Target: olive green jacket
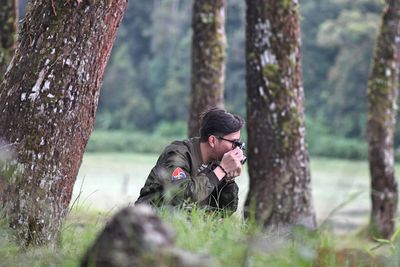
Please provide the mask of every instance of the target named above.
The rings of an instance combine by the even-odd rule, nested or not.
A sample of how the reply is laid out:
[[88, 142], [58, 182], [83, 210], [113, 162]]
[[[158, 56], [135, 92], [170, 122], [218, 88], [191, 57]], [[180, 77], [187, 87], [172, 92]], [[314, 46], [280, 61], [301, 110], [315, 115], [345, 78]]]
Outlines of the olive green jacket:
[[200, 149], [200, 141], [197, 137], [182, 141], [175, 141], [165, 148], [149, 175], [144, 186], [140, 191], [140, 195], [136, 203], [148, 203], [158, 206], [163, 204], [167, 204], [175, 206], [197, 203], [201, 206], [212, 209], [223, 210], [230, 212], [236, 211], [238, 204], [238, 185], [234, 182], [228, 182], [223, 178], [220, 182], [213, 171], [219, 162], [214, 162], [207, 165], [202, 164]]

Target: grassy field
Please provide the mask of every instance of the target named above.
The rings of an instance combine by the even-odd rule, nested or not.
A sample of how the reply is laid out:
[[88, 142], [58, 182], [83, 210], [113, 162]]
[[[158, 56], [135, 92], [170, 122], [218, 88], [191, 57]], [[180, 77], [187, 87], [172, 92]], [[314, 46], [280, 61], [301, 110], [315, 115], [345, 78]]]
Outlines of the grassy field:
[[[314, 201], [318, 219], [323, 222], [330, 212], [342, 204], [349, 202], [330, 218], [334, 231], [322, 229], [312, 234], [296, 230], [289, 241], [280, 231], [262, 232], [256, 224], [244, 221], [239, 214], [222, 220], [199, 211], [191, 214], [188, 221], [188, 214], [181, 211], [160, 213], [163, 219], [175, 229], [177, 246], [197, 253], [209, 255], [215, 260], [214, 267], [231, 266], [256, 266], [376, 266], [359, 264], [353, 265], [339, 260], [338, 256], [349, 248], [355, 248], [356, 258], [369, 261], [370, 255], [386, 255], [390, 261], [391, 266], [399, 266], [400, 262], [399, 246], [395, 240], [377, 249], [372, 249], [378, 245], [357, 234], [363, 225], [368, 223], [369, 204], [368, 187], [369, 182], [367, 162], [335, 160], [318, 158], [311, 161], [311, 165]], [[135, 154], [86, 154], [78, 178], [74, 191], [75, 202], [63, 227], [61, 240], [57, 248], [39, 248], [22, 251], [15, 246], [5, 224], [0, 225], [0, 266], [78, 266], [83, 254], [110, 217], [119, 208], [135, 201], [150, 169], [156, 161], [157, 155]], [[240, 189], [240, 202], [244, 202], [248, 188], [247, 169], [238, 180]], [[356, 194], [358, 198], [352, 199]]]
[[[289, 236], [285, 230], [277, 229], [267, 232], [263, 231], [253, 222], [246, 222], [239, 218], [234, 216], [222, 220], [200, 210], [196, 210], [190, 214], [179, 210], [172, 211], [166, 210], [159, 213], [164, 222], [172, 226], [176, 233], [176, 246], [181, 248], [212, 259], [211, 267], [263, 267], [267, 266], [292, 267], [307, 267], [316, 266], [331, 267], [354, 266], [399, 266], [400, 260], [397, 242], [393, 242], [377, 249], [373, 249], [378, 245], [356, 235], [337, 236], [326, 230], [309, 233], [301, 229], [292, 229]], [[70, 214], [63, 228], [61, 241], [55, 249], [50, 247], [32, 248], [25, 250], [20, 250], [9, 240], [4, 240], [7, 236], [4, 231], [0, 231], [0, 266], [27, 267], [36, 267], [55, 266], [70, 267], [79, 266], [84, 253], [94, 240], [103, 227], [110, 215], [104, 212], [86, 211], [74, 209]], [[343, 255], [345, 251], [351, 251], [356, 258], [357, 264], [353, 264], [337, 255]], [[388, 263], [382, 265], [373, 265], [371, 261], [383, 256]], [[364, 260], [364, 264], [359, 262]]]
[[[157, 159], [157, 155], [151, 154], [98, 153], [93, 154], [85, 154], [74, 190], [74, 199], [79, 195], [79, 204], [88, 209], [93, 208], [111, 213], [120, 207], [136, 200], [147, 176]], [[335, 228], [340, 231], [353, 230], [362, 225], [367, 223], [370, 205], [369, 194], [369, 181], [368, 166], [366, 162], [319, 158], [311, 159], [311, 169], [314, 204], [317, 215], [318, 221], [324, 221], [330, 212], [356, 195], [358, 195], [344, 207], [339, 210], [332, 218]], [[247, 196], [248, 188], [247, 168], [237, 180], [240, 188], [239, 200], [242, 206]], [[241, 207], [238, 213], [240, 215]]]

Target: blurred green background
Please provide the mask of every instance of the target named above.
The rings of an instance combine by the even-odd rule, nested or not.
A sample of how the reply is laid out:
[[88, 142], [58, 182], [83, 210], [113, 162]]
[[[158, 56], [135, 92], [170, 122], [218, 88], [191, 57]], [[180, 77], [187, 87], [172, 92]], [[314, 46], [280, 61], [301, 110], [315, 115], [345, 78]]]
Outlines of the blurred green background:
[[[181, 0], [148, 0], [146, 1], [130, 1], [127, 11], [120, 29], [106, 73], [102, 89], [94, 134], [87, 150], [104, 152], [115, 151], [154, 152], [160, 151], [159, 140], [164, 137], [179, 138], [186, 136], [190, 90], [191, 14], [192, 2]], [[380, 20], [382, 1], [378, 0], [305, 0], [301, 2], [302, 25], [302, 55], [305, 97], [305, 107], [308, 144], [311, 156], [319, 156], [352, 159], [367, 159], [366, 133], [367, 101], [366, 95], [368, 75], [373, 54], [373, 49]], [[225, 105], [228, 110], [246, 116], [245, 57], [245, 0], [229, 0], [227, 4], [226, 16], [227, 50], [225, 93]], [[399, 146], [400, 136], [397, 130], [394, 145]], [[110, 130], [114, 131], [107, 137], [105, 132]], [[128, 136], [122, 135], [121, 132], [130, 132]]]
[[[102, 88], [97, 115], [95, 130], [88, 147], [88, 151], [93, 152], [129, 151], [134, 152], [158, 152], [164, 136], [170, 139], [185, 137], [189, 110], [191, 54], [191, 17], [192, 1], [182, 0], [131, 0], [119, 31], [106, 72]], [[302, 48], [302, 61], [304, 81], [307, 139], [311, 156], [319, 156], [352, 159], [367, 159], [366, 133], [367, 105], [367, 81], [373, 54], [373, 49], [380, 22], [380, 16], [383, 5], [383, 0], [303, 0], [301, 4]], [[226, 60], [225, 105], [228, 110], [246, 117], [245, 54], [245, 0], [228, 0], [226, 14], [227, 53]], [[400, 146], [400, 131], [396, 131], [395, 148]], [[27, 0], [20, 0], [22, 17]], [[398, 158], [399, 149], [395, 150]]]

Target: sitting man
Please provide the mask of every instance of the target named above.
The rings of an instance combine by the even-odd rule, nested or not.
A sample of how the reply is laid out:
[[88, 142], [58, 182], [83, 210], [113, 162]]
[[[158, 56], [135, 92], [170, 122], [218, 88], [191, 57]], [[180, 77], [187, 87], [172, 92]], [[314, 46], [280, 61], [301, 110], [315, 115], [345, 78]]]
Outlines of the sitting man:
[[245, 158], [242, 149], [243, 144], [240, 140], [240, 130], [245, 122], [242, 118], [218, 108], [212, 108], [203, 114], [201, 123], [200, 136], [181, 141], [174, 141], [164, 149], [155, 166], [151, 171], [145, 183], [135, 204], [142, 203], [149, 203], [156, 206], [164, 204], [176, 206], [181, 205], [186, 208], [195, 203], [210, 210], [220, 210], [232, 213], [238, 208], [238, 187], [234, 180], [240, 175]]

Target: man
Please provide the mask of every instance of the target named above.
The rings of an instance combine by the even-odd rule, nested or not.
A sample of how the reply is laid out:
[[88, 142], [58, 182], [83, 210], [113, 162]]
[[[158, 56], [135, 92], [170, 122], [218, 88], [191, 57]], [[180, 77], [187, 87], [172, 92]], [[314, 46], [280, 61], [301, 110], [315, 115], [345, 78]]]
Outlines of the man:
[[222, 210], [232, 213], [238, 208], [238, 187], [234, 180], [241, 173], [242, 163], [245, 159], [241, 147], [240, 130], [245, 122], [242, 118], [218, 108], [212, 108], [203, 114], [200, 131], [200, 136], [182, 141], [175, 141], [165, 148], [149, 175], [136, 203], [148, 203], [158, 206], [164, 204], [176, 206], [180, 205], [187, 207], [195, 203], [208, 209], [217, 210]]

